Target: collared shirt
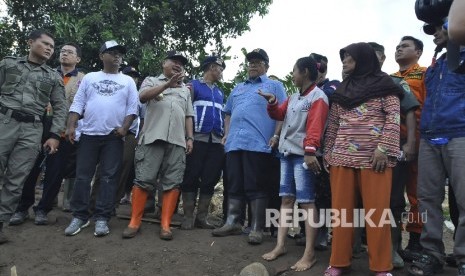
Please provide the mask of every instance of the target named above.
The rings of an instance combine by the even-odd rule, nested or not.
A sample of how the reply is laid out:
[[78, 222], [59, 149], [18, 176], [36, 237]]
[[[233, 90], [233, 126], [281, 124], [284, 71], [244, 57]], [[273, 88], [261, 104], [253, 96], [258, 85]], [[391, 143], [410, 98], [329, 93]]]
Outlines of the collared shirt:
[[61, 70], [61, 66], [60, 66], [55, 69], [59, 72], [63, 79], [65, 86], [65, 96], [67, 101], [68, 107], [68, 111], [70, 107], [79, 88], [79, 86], [85, 74], [81, 72], [76, 68], [72, 71], [64, 75], [62, 71]]
[[[146, 114], [140, 139], [140, 143], [146, 144], [150, 144], [158, 140], [164, 141], [186, 148], [186, 137], [185, 125], [186, 117], [193, 117], [194, 113], [189, 88], [183, 84], [181, 87], [165, 89], [157, 98], [146, 102]], [[143, 82], [140, 89], [139, 94], [146, 90], [163, 85], [168, 81], [167, 77], [162, 74], [157, 77], [147, 77]]]
[[63, 79], [65, 86], [68, 82], [70, 78], [74, 76], [74, 77], [78, 76], [79, 70], [76, 68], [70, 72], [66, 73], [68, 74], [63, 74], [62, 69], [61, 71], [61, 66], [58, 66], [56, 70], [58, 71], [63, 78]]
[[50, 103], [54, 111], [52, 124], [50, 132], [59, 136], [64, 127], [67, 113], [67, 107], [64, 95], [64, 85], [62, 79], [57, 72], [45, 64], [35, 66], [30, 64], [27, 56], [18, 58], [14, 57], [7, 57], [0, 61], [0, 103], [5, 107], [28, 114], [38, 116], [42, 116], [48, 104]]
[[267, 102], [263, 97], [258, 94], [258, 90], [275, 95], [280, 104], [286, 99], [286, 95], [284, 87], [282, 83], [278, 81], [269, 79], [266, 75], [262, 75], [254, 80], [250, 79], [243, 83], [238, 84], [233, 90], [227, 100], [224, 112], [231, 116], [229, 130], [225, 147], [225, 152], [240, 150], [259, 152], [270, 153], [271, 149], [268, 145], [269, 140], [274, 134], [276, 121], [272, 120], [268, 115], [267, 110]]
[[108, 135], [115, 129], [123, 126], [124, 119], [130, 115], [138, 115], [138, 107], [137, 105], [139, 101], [136, 86], [134, 80], [130, 77], [121, 73], [113, 74], [109, 74], [102, 71], [90, 73], [84, 76], [78, 91], [70, 108], [70, 112], [75, 112], [83, 116], [80, 130], [82, 134], [91, 135]]

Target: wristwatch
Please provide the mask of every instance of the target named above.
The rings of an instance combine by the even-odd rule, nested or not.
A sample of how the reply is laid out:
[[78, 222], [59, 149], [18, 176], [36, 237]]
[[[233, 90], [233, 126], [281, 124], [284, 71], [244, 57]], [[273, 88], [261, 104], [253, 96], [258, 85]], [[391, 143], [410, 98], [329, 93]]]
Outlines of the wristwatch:
[[186, 138], [186, 141], [190, 140], [194, 141], [194, 138], [189, 136], [186, 136], [185, 140]]

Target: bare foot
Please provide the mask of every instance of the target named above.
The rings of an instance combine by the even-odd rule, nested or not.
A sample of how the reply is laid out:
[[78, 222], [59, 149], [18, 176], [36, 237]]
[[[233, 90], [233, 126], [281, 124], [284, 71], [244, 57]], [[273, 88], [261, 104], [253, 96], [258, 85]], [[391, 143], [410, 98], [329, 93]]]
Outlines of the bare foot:
[[304, 271], [310, 269], [316, 262], [316, 258], [314, 257], [307, 259], [306, 257], [302, 257], [295, 265], [291, 266], [291, 270], [292, 269], [299, 272], [302, 271]]
[[285, 247], [275, 247], [272, 251], [267, 253], [263, 255], [262, 256], [263, 259], [269, 261], [271, 261], [277, 259], [278, 257], [287, 253], [287, 251]]

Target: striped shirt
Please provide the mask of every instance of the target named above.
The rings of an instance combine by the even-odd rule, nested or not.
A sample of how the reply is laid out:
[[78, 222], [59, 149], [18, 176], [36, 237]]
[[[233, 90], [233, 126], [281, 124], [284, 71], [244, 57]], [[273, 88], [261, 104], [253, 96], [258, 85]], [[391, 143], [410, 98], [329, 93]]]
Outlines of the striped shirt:
[[[325, 159], [330, 166], [341, 166], [357, 168], [372, 168], [370, 159], [373, 155], [375, 149], [379, 146], [386, 150], [388, 157], [399, 157], [400, 121], [400, 102], [398, 96], [386, 96], [386, 97], [370, 99], [356, 108], [350, 109], [345, 109], [335, 102], [331, 107], [325, 139]], [[396, 158], [389, 158], [388, 166], [393, 168], [396, 164]]]

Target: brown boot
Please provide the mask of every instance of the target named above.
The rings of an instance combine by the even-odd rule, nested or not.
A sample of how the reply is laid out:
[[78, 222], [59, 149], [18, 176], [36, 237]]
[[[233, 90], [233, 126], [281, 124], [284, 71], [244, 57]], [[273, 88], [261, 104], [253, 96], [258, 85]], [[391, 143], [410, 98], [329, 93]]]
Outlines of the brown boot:
[[167, 240], [172, 240], [173, 236], [170, 227], [171, 220], [175, 210], [177, 202], [180, 192], [178, 189], [173, 189], [163, 192], [162, 210], [161, 220], [160, 239]]
[[148, 195], [147, 191], [135, 185], [134, 184], [132, 191], [132, 206], [131, 219], [129, 224], [123, 232], [122, 237], [125, 238], [132, 238], [136, 236], [140, 229], [141, 221], [142, 217], [144, 213], [144, 210]]

